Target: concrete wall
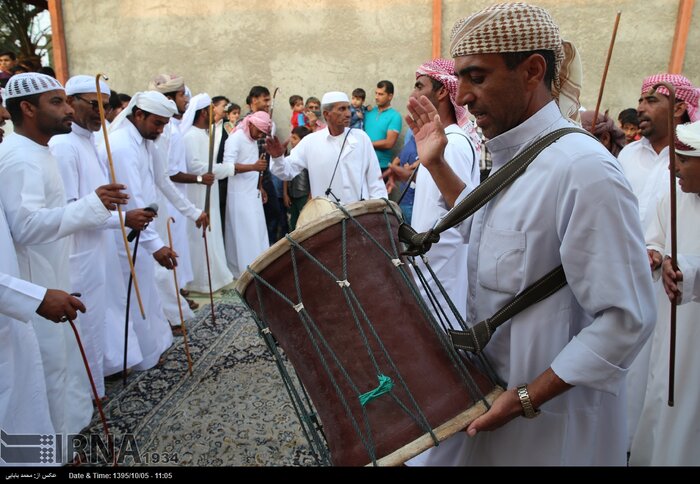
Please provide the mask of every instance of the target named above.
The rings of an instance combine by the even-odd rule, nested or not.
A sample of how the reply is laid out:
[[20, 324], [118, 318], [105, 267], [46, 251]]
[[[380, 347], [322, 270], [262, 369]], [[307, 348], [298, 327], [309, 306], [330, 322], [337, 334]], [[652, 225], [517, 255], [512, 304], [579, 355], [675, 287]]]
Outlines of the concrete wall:
[[[64, 18], [70, 75], [107, 72], [112, 88], [126, 93], [145, 89], [150, 78], [161, 71], [182, 74], [194, 93], [223, 94], [242, 105], [250, 86], [257, 84], [279, 89], [274, 118], [280, 127], [287, 126], [291, 114], [287, 100], [291, 94], [320, 97], [327, 90], [349, 91], [362, 86], [373, 104], [373, 89], [379, 79], [391, 79], [396, 87], [394, 106], [402, 113], [413, 84], [415, 67], [432, 56], [432, 0], [385, 0], [378, 2], [351, 0], [213, 0], [63, 0]], [[678, 0], [567, 0], [540, 0], [536, 3], [548, 9], [559, 23], [564, 37], [578, 45], [584, 64], [583, 105], [594, 109], [616, 11], [623, 13], [602, 106], [616, 115], [622, 108], [635, 106], [643, 77], [667, 69], [674, 32]], [[443, 0], [442, 45], [443, 56], [449, 56], [449, 35], [455, 20], [494, 2], [475, 0]], [[700, 83], [700, 29], [691, 29], [684, 70], [695, 83]], [[700, 21], [700, 2], [696, 4], [692, 25]]]

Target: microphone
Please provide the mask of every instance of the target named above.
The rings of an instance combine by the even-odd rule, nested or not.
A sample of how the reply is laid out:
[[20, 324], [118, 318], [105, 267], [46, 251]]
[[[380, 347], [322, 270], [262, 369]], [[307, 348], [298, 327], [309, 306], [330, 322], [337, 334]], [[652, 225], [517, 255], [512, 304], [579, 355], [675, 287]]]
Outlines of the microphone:
[[[158, 211], [158, 204], [154, 202], [155, 203], [152, 203], [148, 206], [143, 209], [150, 212], [151, 212], [157, 215]], [[132, 229], [128, 235], [127, 238], [128, 241], [131, 242], [134, 240], [140, 231], [136, 229]], [[148, 226], [147, 222], [144, 227], [144, 229]]]

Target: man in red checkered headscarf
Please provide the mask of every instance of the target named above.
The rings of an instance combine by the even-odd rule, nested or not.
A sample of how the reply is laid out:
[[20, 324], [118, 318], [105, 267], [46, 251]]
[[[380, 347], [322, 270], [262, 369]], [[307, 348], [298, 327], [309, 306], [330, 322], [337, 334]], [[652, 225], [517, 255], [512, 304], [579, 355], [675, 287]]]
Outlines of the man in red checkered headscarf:
[[674, 111], [675, 125], [695, 121], [699, 118], [698, 103], [700, 92], [686, 77], [678, 74], [658, 74], [648, 77], [643, 81], [637, 110], [640, 123], [641, 139], [628, 145], [620, 152], [618, 159], [635, 195], [638, 199], [640, 216], [644, 228], [648, 225], [650, 213], [654, 211], [656, 201], [661, 194], [665, 193], [669, 185], [668, 176], [668, 148], [672, 135], [669, 131], [668, 121], [669, 117], [668, 90], [662, 87], [653, 93], [653, 87], [660, 82], [665, 82], [674, 86], [676, 93]]
[[[626, 146], [618, 155], [618, 159], [638, 201], [640, 216], [645, 232], [653, 225], [656, 215], [658, 202], [669, 190], [669, 146], [673, 138], [673, 133], [669, 131], [669, 92], [664, 86], [655, 91], [653, 87], [662, 81], [673, 86], [675, 90], [674, 116], [675, 126], [699, 119], [698, 102], [700, 92], [686, 77], [676, 74], [663, 73], [647, 77], [642, 83], [639, 103], [637, 108], [642, 138]], [[629, 441], [630, 447], [636, 431], [647, 389], [648, 369], [651, 347], [649, 342], [630, 369], [627, 380]], [[650, 265], [652, 270], [659, 268], [662, 262], [661, 257], [650, 257]], [[649, 429], [639, 429], [644, 432]]]
[[[536, 155], [526, 171], [457, 227], [470, 249], [460, 283], [468, 284], [466, 325], [470, 327], [487, 320], [551, 270], [562, 265], [568, 285], [524, 310], [496, 329], [482, 352], [506, 388], [485, 413], [471, 422], [466, 429], [431, 450], [428, 465], [625, 465], [627, 445], [624, 387], [627, 369], [650, 335], [656, 314], [652, 284], [635, 198], [614, 157], [597, 140], [581, 131], [564, 135]], [[497, 4], [458, 21], [452, 32], [451, 49], [458, 81], [456, 103], [467, 107], [486, 138], [494, 173], [547, 134], [575, 126], [571, 121], [577, 117], [581, 71], [574, 46], [563, 40], [557, 25], [545, 9], [524, 3]], [[447, 206], [458, 205], [471, 190], [445, 162], [447, 138], [442, 117], [426, 96], [409, 99], [407, 123], [414, 133], [421, 163], [434, 179]]]

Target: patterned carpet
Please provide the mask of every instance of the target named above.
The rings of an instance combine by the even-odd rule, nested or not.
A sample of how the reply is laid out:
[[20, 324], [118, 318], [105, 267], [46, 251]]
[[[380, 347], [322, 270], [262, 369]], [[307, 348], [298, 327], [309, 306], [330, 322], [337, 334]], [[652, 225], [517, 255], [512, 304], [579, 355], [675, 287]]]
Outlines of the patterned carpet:
[[[215, 302], [216, 323], [212, 326], [209, 305], [202, 305], [188, 325], [190, 350], [194, 364], [192, 377], [188, 374], [182, 337], [176, 338], [174, 345], [164, 354], [165, 363], [145, 372], [131, 373], [124, 388], [121, 381], [107, 382], [108, 401], [105, 411], [116, 445], [132, 451], [125, 443], [134, 439], [138, 450], [127, 456], [123, 465], [248, 466], [316, 466], [274, 362], [257, 331], [251, 315], [233, 291], [226, 291], [221, 300]], [[103, 428], [96, 411], [95, 418], [84, 435], [103, 435]], [[96, 462], [100, 455], [95, 450], [87, 462]]]

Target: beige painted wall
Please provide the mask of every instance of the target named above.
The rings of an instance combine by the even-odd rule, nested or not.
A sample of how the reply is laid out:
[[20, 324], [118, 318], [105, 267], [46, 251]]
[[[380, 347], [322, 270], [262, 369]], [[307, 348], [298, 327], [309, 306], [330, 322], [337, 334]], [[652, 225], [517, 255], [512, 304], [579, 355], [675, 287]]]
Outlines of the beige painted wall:
[[[431, 56], [432, 0], [385, 0], [378, 2], [350, 0], [63, 0], [69, 75], [107, 72], [113, 89], [128, 93], [146, 88], [149, 78], [162, 71], [182, 74], [194, 93], [224, 94], [241, 105], [251, 85], [280, 86], [274, 117], [280, 127], [287, 126], [290, 115], [288, 97], [293, 94], [321, 96], [327, 90], [351, 91], [355, 87], [364, 87], [373, 103], [373, 89], [379, 79], [391, 79], [397, 88], [394, 105], [403, 113], [416, 67]], [[583, 105], [594, 109], [616, 11], [623, 13], [602, 106], [616, 115], [622, 107], [635, 107], [643, 77], [667, 69], [674, 32], [678, 0], [540, 0], [535, 3], [548, 9], [561, 26], [562, 34], [578, 46], [584, 62]], [[449, 57], [449, 36], [454, 21], [494, 2], [478, 0], [443, 0], [442, 54]], [[684, 72], [695, 82], [700, 84], [700, 29], [691, 27]], [[700, 22], [700, 2], [696, 3], [692, 26]]]

